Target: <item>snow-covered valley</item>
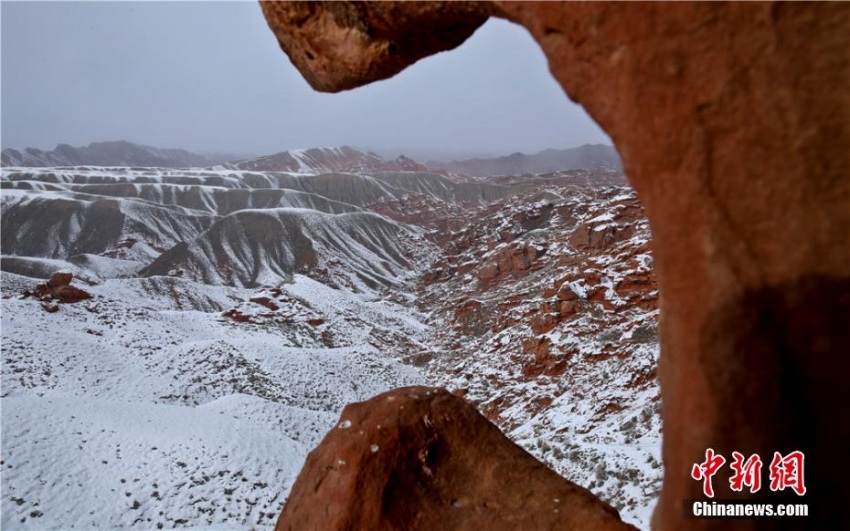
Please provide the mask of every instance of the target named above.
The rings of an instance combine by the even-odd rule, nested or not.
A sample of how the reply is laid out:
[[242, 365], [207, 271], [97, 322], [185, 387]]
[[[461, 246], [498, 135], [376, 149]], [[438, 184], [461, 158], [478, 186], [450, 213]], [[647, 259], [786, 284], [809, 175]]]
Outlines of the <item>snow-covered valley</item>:
[[[393, 352], [369, 344], [394, 344], [393, 337], [402, 334], [408, 342], [425, 341], [425, 330], [408, 310], [388, 301], [374, 301], [329, 288], [298, 274], [280, 293], [295, 303], [279, 316], [250, 300], [250, 291], [208, 287], [185, 281], [166, 293], [149, 291], [141, 279], [111, 280], [87, 288], [95, 297], [89, 301], [65, 305], [56, 313], [45, 313], [36, 300], [11, 298], [3, 301], [3, 385], [2, 390], [3, 528], [138, 527], [213, 526], [230, 529], [272, 524], [307, 453], [332, 425], [342, 407], [393, 387], [426, 382], [418, 372], [396, 360]], [[205, 294], [207, 308], [255, 306], [263, 325], [236, 321], [217, 311], [196, 310], [190, 299]], [[4, 273], [4, 286], [11, 295], [25, 279]]]
[[[2, 182], [2, 525], [3, 529], [160, 528], [250, 529], [272, 527], [306, 456], [333, 425], [344, 405], [402, 385], [442, 385], [472, 401], [514, 440], [569, 479], [587, 487], [618, 508], [625, 520], [645, 528], [660, 483], [658, 393], [655, 382], [657, 295], [651, 275], [648, 227], [630, 189], [564, 186], [556, 176], [534, 184], [469, 181], [421, 172], [327, 175], [267, 173], [225, 169], [173, 170], [138, 168], [4, 168]], [[59, 270], [74, 273], [74, 284], [93, 298], [54, 305], [23, 294]], [[570, 183], [592, 174], [564, 175]]]

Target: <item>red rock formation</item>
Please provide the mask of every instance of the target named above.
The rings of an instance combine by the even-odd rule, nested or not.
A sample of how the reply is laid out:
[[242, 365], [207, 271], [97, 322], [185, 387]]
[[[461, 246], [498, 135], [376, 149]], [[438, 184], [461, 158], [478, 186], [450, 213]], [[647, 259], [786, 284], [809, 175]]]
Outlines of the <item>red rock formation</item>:
[[279, 309], [279, 307], [270, 297], [266, 296], [256, 296], [249, 298], [250, 302], [263, 306], [272, 311], [275, 311]]
[[36, 285], [32, 291], [27, 290], [23, 292], [23, 297], [28, 297], [32, 296], [37, 298], [42, 302], [42, 306], [47, 312], [52, 313], [59, 311], [59, 307], [57, 303], [75, 303], [93, 298], [91, 294], [83, 290], [70, 285], [74, 276], [70, 273], [58, 272], [53, 274], [47, 282]]
[[309, 455], [277, 523], [276, 530], [389, 529], [421, 530], [484, 529], [493, 531], [527, 529], [590, 530], [625, 530], [634, 528], [620, 521], [615, 510], [584, 489], [558, 476], [509, 440], [493, 425], [464, 400], [444, 390], [424, 387], [409, 387], [394, 390], [346, 407], [337, 425]]
[[484, 285], [495, 283], [508, 276], [521, 276], [533, 270], [537, 261], [546, 251], [546, 246], [538, 243], [524, 243], [510, 245], [496, 249], [486, 262], [478, 271], [478, 279]]
[[45, 287], [52, 289], [57, 289], [65, 286], [69, 286], [73, 279], [73, 275], [71, 273], [63, 272], [55, 272], [48, 280]]
[[[389, 77], [421, 57], [456, 46], [491, 14], [525, 25], [543, 49], [553, 74], [571, 99], [580, 102], [615, 142], [626, 171], [646, 207], [653, 232], [655, 263], [662, 297], [660, 379], [663, 395], [665, 481], [653, 525], [660, 529], [696, 529], [778, 527], [777, 520], [683, 520], [681, 500], [700, 497], [700, 485], [687, 475], [692, 464], [701, 460], [707, 446], [725, 454], [802, 450], [814, 458], [807, 461], [808, 502], [817, 507], [807, 521], [783, 521], [782, 526], [850, 528], [850, 514], [841, 509], [850, 489], [842, 477], [850, 468], [850, 425], [834, 421], [843, 414], [838, 405], [850, 402], [850, 357], [850, 177], [850, 4], [842, 3], [447, 3], [390, 3], [262, 4], [266, 17], [293, 62], [316, 89], [334, 91]], [[737, 496], [721, 481], [719, 497]]]

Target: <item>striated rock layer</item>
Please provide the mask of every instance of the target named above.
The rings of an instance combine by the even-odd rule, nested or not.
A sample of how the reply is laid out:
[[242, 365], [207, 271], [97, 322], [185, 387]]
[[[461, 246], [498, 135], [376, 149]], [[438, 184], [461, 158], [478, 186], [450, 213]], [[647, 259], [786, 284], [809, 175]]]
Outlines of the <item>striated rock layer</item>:
[[277, 531], [316, 529], [404, 529], [408, 530], [461, 529], [515, 530], [520, 529], [595, 530], [625, 530], [634, 528], [621, 522], [615, 510], [584, 489], [562, 478], [513, 443], [468, 403], [444, 390], [425, 387], [407, 387], [394, 390], [346, 407], [337, 425], [309, 456], [293, 488], [276, 527]]
[[[661, 356], [659, 372], [663, 401], [665, 479], [653, 524], [658, 529], [850, 527], [850, 514], [841, 509], [850, 489], [842, 477], [850, 468], [850, 424], [838, 422], [840, 405], [850, 401], [850, 357], [850, 173], [850, 5], [842, 3], [568, 3], [376, 3], [284, 4], [263, 2], [264, 13], [285, 51], [311, 84], [319, 90], [339, 91], [390, 76], [422, 57], [457, 46], [491, 15], [505, 17], [525, 26], [542, 47], [553, 74], [570, 98], [582, 104], [613, 140], [650, 219], [661, 300]], [[683, 520], [682, 500], [701, 497], [701, 484], [689, 478], [690, 467], [704, 458], [706, 446], [728, 456], [733, 450], [769, 459], [773, 452], [804, 451], [806, 456], [807, 497], [790, 499], [811, 504], [808, 519], [718, 520]], [[730, 491], [726, 480], [714, 481], [719, 498], [752, 496]], [[756, 496], [776, 501], [768, 488]]]

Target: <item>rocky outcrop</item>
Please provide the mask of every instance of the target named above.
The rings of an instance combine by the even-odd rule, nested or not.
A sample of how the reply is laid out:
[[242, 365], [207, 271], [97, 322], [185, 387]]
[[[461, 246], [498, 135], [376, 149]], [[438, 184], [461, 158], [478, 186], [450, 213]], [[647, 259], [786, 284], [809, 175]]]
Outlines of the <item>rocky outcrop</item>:
[[73, 274], [65, 272], [56, 272], [46, 282], [38, 284], [31, 290], [25, 290], [22, 294], [23, 298], [32, 297], [37, 298], [41, 303], [44, 310], [50, 313], [59, 311], [58, 303], [69, 304], [91, 299], [92, 295], [84, 290], [70, 285], [73, 279]]
[[463, 529], [516, 530], [523, 529], [594, 530], [624, 530], [633, 528], [620, 520], [616, 511], [584, 489], [560, 477], [513, 443], [464, 400], [441, 389], [422, 387], [407, 387], [381, 394], [365, 402], [352, 404], [345, 408], [338, 424], [310, 454], [293, 488], [276, 527], [277, 531], [313, 529], [404, 529], [408, 530]]
[[[782, 522], [782, 526], [850, 527], [850, 517], [841, 507], [850, 490], [836, 471], [850, 471], [850, 425], [835, 422], [841, 404], [850, 401], [847, 318], [850, 313], [850, 55], [850, 5], [838, 3], [712, 3], [656, 4], [495, 2], [491, 3], [263, 4], [263, 9], [282, 46], [310, 83], [319, 90], [341, 90], [391, 76], [423, 56], [455, 47], [491, 14], [525, 25], [542, 47], [554, 75], [571, 99], [580, 102], [615, 142], [626, 171], [644, 203], [653, 232], [656, 268], [662, 296], [660, 380], [663, 392], [665, 482], [653, 525], [660, 529], [754, 528], [775, 525], [764, 521], [682, 520], [682, 500], [700, 497], [702, 487], [687, 474], [709, 446], [726, 455], [734, 450], [748, 454], [796, 450], [830, 458], [807, 460], [808, 502], [819, 508], [806, 522]], [[733, 495], [724, 484], [718, 497]]]
[[490, 6], [484, 2], [444, 2], [424, 3], [414, 10], [405, 7], [402, 2], [390, 2], [367, 5], [350, 2], [336, 2], [325, 5], [306, 2], [261, 2], [262, 9], [282, 48], [313, 87], [323, 91], [337, 91], [351, 89], [369, 82], [387, 78], [399, 72], [410, 64], [431, 54], [457, 47], [488, 19]]
[[479, 282], [483, 285], [493, 284], [509, 276], [523, 276], [534, 269], [538, 259], [545, 254], [547, 249], [545, 244], [525, 242], [498, 247], [491, 252], [486, 263], [478, 270], [477, 275]]

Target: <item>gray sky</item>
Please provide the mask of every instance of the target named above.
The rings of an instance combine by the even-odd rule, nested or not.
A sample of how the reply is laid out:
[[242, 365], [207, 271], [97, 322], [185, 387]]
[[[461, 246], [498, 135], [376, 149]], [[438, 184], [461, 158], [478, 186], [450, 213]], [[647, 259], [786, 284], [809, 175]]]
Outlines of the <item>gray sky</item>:
[[491, 20], [458, 49], [420, 61], [392, 79], [340, 94], [320, 94], [309, 88], [277, 44], [255, 2], [61, 2], [2, 2], [2, 147], [52, 149], [57, 144], [85, 145], [93, 141], [126, 140], [161, 147], [234, 153], [266, 154], [293, 148], [350, 145], [385, 150], [431, 151], [502, 154], [571, 147], [587, 143], [611, 143], [580, 107], [570, 102], [549, 74], [543, 53], [523, 28], [500, 20]]

